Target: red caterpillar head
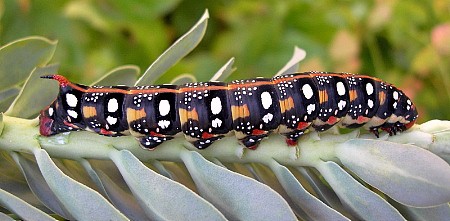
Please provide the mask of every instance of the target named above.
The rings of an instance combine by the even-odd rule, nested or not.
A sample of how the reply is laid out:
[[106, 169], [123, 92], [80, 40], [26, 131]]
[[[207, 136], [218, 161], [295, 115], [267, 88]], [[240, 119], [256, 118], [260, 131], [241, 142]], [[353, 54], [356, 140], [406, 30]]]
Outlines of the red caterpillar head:
[[40, 112], [40, 134], [46, 136], [53, 135], [62, 132], [77, 130], [84, 128], [84, 123], [81, 116], [81, 99], [85, 86], [72, 83], [62, 76], [58, 75], [47, 75], [40, 78], [58, 80], [60, 88], [58, 96], [52, 104]]

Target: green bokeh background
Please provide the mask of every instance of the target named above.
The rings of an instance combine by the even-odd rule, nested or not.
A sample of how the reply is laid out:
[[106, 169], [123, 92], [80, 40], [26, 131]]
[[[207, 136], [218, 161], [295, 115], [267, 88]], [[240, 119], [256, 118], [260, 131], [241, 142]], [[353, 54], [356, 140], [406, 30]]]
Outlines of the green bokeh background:
[[189, 29], [200, 17], [206, 8], [210, 12], [207, 34], [201, 44], [190, 54], [159, 79], [158, 83], [166, 83], [178, 75], [191, 72], [200, 81], [208, 80], [231, 56], [236, 58], [235, 65], [237, 69], [228, 80], [260, 76], [271, 77], [289, 60], [295, 46], [305, 49], [308, 57], [299, 65], [302, 72], [311, 70], [361, 73], [381, 78], [398, 86], [415, 101], [419, 110], [421, 122], [431, 119], [450, 119], [450, 2], [446, 0], [422, 1], [399, 1], [395, 0], [359, 1], [308, 0], [304, 1], [289, 0], [239, 1], [217, 0], [198, 1], [194, 0], [101, 0], [97, 1], [81, 0], [66, 1], [30, 0], [0, 0], [0, 41], [2, 45], [22, 37], [37, 35], [60, 41], [52, 62], [61, 64], [60, 73], [77, 82], [89, 84], [115, 67], [127, 64], [134, 64], [140, 67], [142, 72], [172, 43]]

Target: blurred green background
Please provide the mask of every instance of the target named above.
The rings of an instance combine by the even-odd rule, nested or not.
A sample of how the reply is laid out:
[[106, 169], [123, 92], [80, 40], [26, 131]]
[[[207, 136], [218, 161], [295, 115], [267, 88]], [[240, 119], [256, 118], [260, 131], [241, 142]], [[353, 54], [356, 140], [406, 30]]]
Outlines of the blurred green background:
[[378, 77], [395, 84], [413, 99], [417, 105], [421, 116], [419, 122], [431, 119], [450, 119], [450, 2], [446, 0], [424, 1], [410, 1], [382, 0], [374, 1], [294, 0], [278, 1], [274, 0], [252, 1], [208, 0], [204, 1], [190, 0], [91, 0], [56, 1], [40, 0], [0, 0], [0, 41], [2, 45], [22, 37], [33, 35], [43, 36], [59, 42], [53, 62], [61, 64], [60, 73], [77, 82], [90, 83], [115, 67], [127, 64], [134, 64], [140, 67], [142, 72], [172, 43], [194, 25], [206, 8], [210, 14], [206, 36], [199, 46], [158, 81], [166, 83], [179, 74], [192, 73], [200, 80], [208, 80], [230, 57], [235, 57], [236, 72], [228, 80], [260, 76], [271, 77], [290, 59], [295, 46], [305, 49], [308, 57], [300, 64], [300, 71], [315, 70], [341, 72], [356, 72]]

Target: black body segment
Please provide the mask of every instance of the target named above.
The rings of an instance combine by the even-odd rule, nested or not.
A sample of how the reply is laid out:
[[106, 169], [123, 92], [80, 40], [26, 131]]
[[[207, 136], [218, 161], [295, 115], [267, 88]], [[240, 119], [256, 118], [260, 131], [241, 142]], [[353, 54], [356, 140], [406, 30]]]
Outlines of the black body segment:
[[401, 90], [390, 84], [369, 76], [340, 73], [307, 72], [278, 76], [271, 79], [261, 78], [234, 81], [230, 83], [216, 82], [200, 82], [181, 85], [161, 85], [130, 87], [120, 86], [96, 86], [90, 87], [72, 83], [60, 75], [51, 75], [42, 77], [57, 80], [60, 85], [60, 92], [56, 100], [40, 113], [40, 133], [45, 136], [68, 131], [83, 130], [90, 130], [106, 136], [118, 136], [130, 134], [135, 137], [143, 148], [151, 150], [168, 140], [172, 139], [179, 134], [183, 134], [195, 147], [201, 149], [206, 148], [216, 141], [233, 133], [244, 147], [254, 149], [266, 137], [275, 131], [285, 136], [288, 145], [295, 145], [300, 137], [309, 130], [324, 131], [337, 124], [343, 127], [354, 128], [363, 127], [378, 136], [380, 128], [392, 135], [411, 127], [419, 116], [413, 103]]
[[236, 133], [236, 137], [240, 140], [243, 145], [249, 148], [255, 148], [262, 139], [268, 135], [279, 126], [281, 118], [279, 99], [277, 90], [271, 79], [261, 78], [255, 78], [257, 79], [233, 81], [229, 85], [228, 95], [229, 97], [232, 111], [233, 121], [233, 128]]
[[277, 86], [281, 113], [282, 118], [280, 124], [279, 132], [287, 137], [289, 143], [296, 143], [300, 136], [306, 131], [317, 116], [319, 111], [319, 107], [318, 103], [319, 99], [319, 94], [316, 86], [309, 74], [299, 74], [297, 75], [286, 75], [275, 77], [274, 80]]
[[334, 75], [324, 75], [319, 73], [317, 74], [312, 74], [311, 78], [312, 78], [317, 88], [319, 95], [319, 112], [316, 119], [314, 121], [312, 126], [315, 130], [320, 131], [327, 130], [340, 121], [340, 118], [344, 116], [347, 112], [350, 106], [349, 101], [348, 84], [342, 76]]
[[385, 93], [378, 82], [373, 79], [366, 76], [358, 75], [347, 74], [346, 78], [349, 88], [349, 99], [350, 105], [345, 117], [342, 119], [341, 124], [342, 125], [349, 128], [356, 128], [362, 126], [370, 120], [376, 113], [380, 104], [380, 103], [377, 97], [379, 93]]
[[[126, 117], [124, 113], [123, 106], [125, 95], [124, 93], [120, 93], [120, 91], [126, 91], [129, 87], [113, 86], [108, 87], [98, 86], [94, 86], [94, 88], [103, 89], [112, 92], [89, 92], [83, 93], [81, 101], [82, 107], [83, 118], [88, 129], [100, 134], [111, 136], [117, 136], [125, 134], [128, 130], [128, 125]], [[118, 89], [118, 92], [114, 91]]]
[[177, 85], [153, 85], [151, 86], [141, 86], [130, 88], [125, 100], [124, 107], [128, 121], [130, 133], [139, 139], [141, 145], [148, 149], [152, 149], [167, 140], [173, 139], [173, 136], [180, 132], [180, 121], [178, 112], [177, 93]]
[[227, 94], [227, 84], [220, 82], [200, 82], [196, 83], [190, 83], [180, 86], [178, 96], [179, 113], [182, 123], [181, 128], [187, 139], [193, 143], [193, 145], [200, 149], [206, 148], [215, 141], [223, 137], [232, 130], [231, 123], [231, 112]]

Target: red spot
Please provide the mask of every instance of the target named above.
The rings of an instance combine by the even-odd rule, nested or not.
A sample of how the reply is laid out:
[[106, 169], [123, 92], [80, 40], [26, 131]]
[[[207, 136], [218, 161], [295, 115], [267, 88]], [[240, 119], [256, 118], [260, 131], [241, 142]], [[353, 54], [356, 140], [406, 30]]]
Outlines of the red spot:
[[71, 127], [76, 129], [80, 128], [79, 127], [73, 124], [66, 121], [63, 121], [63, 124], [69, 127]]
[[257, 149], [258, 145], [254, 145], [246, 148], [253, 150]]
[[411, 122], [404, 125], [406, 129], [408, 129], [412, 127], [415, 123], [415, 120], [411, 121]]
[[109, 131], [103, 128], [100, 129], [100, 134], [105, 135], [112, 135], [115, 134], [111, 131]]
[[297, 141], [297, 140], [290, 139], [286, 139], [286, 144], [287, 142], [288, 146], [296, 146], [298, 142]]
[[364, 123], [368, 121], [368, 118], [363, 116], [358, 116], [357, 121], [357, 122], [361, 124], [362, 123]]
[[258, 129], [253, 129], [252, 134], [253, 135], [261, 135], [266, 134], [266, 131]]
[[309, 123], [307, 122], [299, 122], [297, 126], [297, 129], [300, 130], [307, 128], [309, 125]]
[[161, 134], [157, 133], [153, 131], [150, 131], [149, 135], [155, 137], [161, 137]]
[[337, 122], [337, 118], [333, 116], [332, 116], [327, 120], [327, 124], [332, 125], [336, 123]]
[[214, 137], [214, 135], [206, 132], [203, 132], [202, 135], [203, 140], [204, 139], [208, 139]]
[[381, 127], [382, 130], [386, 132], [390, 135], [392, 136], [393, 135], [393, 131], [391, 127]]

